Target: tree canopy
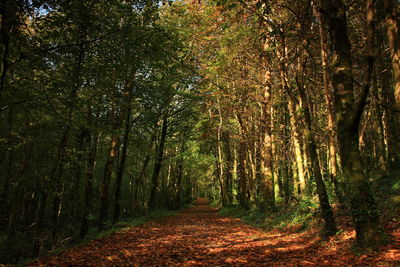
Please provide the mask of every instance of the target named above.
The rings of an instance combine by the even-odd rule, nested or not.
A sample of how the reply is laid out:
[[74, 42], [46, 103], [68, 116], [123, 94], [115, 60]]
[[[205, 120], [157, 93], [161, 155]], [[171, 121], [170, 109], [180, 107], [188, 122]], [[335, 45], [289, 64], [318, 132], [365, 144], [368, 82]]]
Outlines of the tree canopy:
[[[156, 210], [182, 208], [198, 197], [205, 197], [216, 205], [259, 211], [265, 219], [302, 201], [318, 203], [322, 237], [331, 237], [339, 231], [337, 217], [342, 211], [350, 216], [356, 233], [356, 245], [365, 249], [376, 249], [385, 239], [383, 227], [392, 217], [385, 219], [381, 203], [386, 203], [399, 186], [400, 150], [400, 59], [399, 2], [394, 0], [377, 1], [311, 0], [284, 1], [278, 0], [181, 0], [177, 1], [113, 0], [64, 1], [60, 0], [6, 0], [1, 2], [0, 57], [0, 250], [0, 262], [11, 263], [27, 257], [37, 256], [62, 245], [65, 240], [79, 240], [93, 232], [109, 228], [123, 218], [140, 216]], [[386, 190], [386, 197], [379, 193]]]

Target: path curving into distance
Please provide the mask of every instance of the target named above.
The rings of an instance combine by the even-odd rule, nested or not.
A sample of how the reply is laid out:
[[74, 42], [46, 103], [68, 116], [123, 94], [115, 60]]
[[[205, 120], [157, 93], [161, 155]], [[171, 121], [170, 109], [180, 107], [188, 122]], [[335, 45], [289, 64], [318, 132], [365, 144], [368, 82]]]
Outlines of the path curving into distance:
[[27, 266], [377, 266], [396, 266], [400, 263], [398, 255], [399, 250], [393, 249], [380, 254], [365, 256], [355, 256], [348, 248], [342, 249], [343, 243], [332, 241], [326, 242], [320, 241], [314, 231], [299, 233], [274, 231], [265, 232], [260, 229], [242, 223], [239, 219], [218, 216], [218, 210], [208, 206], [206, 199], [198, 199], [193, 207], [179, 212], [177, 216], [164, 217], [144, 224], [142, 226], [126, 229], [111, 235], [65, 251], [59, 255], [40, 259], [31, 263]]

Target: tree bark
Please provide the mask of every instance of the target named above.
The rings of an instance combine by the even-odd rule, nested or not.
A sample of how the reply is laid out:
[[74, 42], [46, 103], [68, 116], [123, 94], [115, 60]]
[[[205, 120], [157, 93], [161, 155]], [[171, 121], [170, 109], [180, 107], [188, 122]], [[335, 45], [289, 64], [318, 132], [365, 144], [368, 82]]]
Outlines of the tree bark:
[[[392, 170], [397, 170], [400, 166], [400, 141], [398, 135], [400, 132], [400, 116], [398, 112], [400, 112], [400, 28], [399, 30], [400, 24], [399, 18], [400, 14], [399, 5], [393, 0], [384, 0], [384, 4], [386, 19], [386, 26], [392, 66], [394, 85], [394, 104], [396, 112], [397, 113], [388, 115], [394, 117], [391, 121], [392, 125], [390, 125], [393, 130], [392, 130], [395, 134], [391, 140], [388, 140], [390, 148], [389, 151], [389, 165]], [[392, 94], [388, 87], [387, 89], [389, 94]], [[393, 111], [391, 110], [388, 112], [393, 113]]]
[[298, 195], [305, 191], [306, 185], [305, 172], [303, 162], [303, 157], [301, 149], [301, 136], [297, 116], [296, 118], [297, 108], [297, 102], [293, 95], [288, 87], [286, 80], [286, 69], [285, 65], [286, 55], [286, 43], [284, 34], [282, 31], [281, 36], [281, 51], [279, 51], [280, 62], [279, 66], [280, 78], [281, 91], [287, 93], [288, 103], [288, 107], [290, 118], [290, 122], [292, 139], [294, 147], [295, 162], [296, 168], [296, 175], [295, 183], [297, 183], [295, 190]]
[[[272, 89], [271, 72], [269, 68], [268, 63], [265, 63], [265, 69], [264, 80], [265, 84], [263, 92], [263, 100], [261, 104], [261, 118], [260, 133], [261, 137], [260, 156], [260, 175], [261, 173], [260, 186], [261, 193], [260, 210], [263, 211], [272, 211], [275, 206], [274, 183], [274, 179], [272, 165], [272, 122], [271, 105], [272, 97], [271, 99]], [[268, 40], [265, 43], [264, 50], [268, 50], [269, 47]]]
[[168, 126], [168, 115], [164, 114], [162, 123], [162, 127], [160, 139], [158, 148], [157, 149], [157, 156], [155, 162], [152, 178], [151, 183], [151, 189], [150, 193], [149, 206], [150, 210], [158, 209], [157, 208], [157, 200], [158, 184], [158, 180], [160, 173], [161, 168], [163, 159], [164, 147], [166, 139], [167, 132]]
[[[63, 188], [64, 186], [62, 179], [64, 168], [66, 154], [66, 150], [70, 137], [70, 132], [73, 125], [72, 123], [75, 105], [75, 102], [77, 98], [79, 89], [81, 88], [82, 82], [81, 76], [82, 74], [82, 67], [85, 55], [85, 50], [83, 45], [80, 45], [78, 52], [75, 59], [75, 64], [73, 70], [73, 82], [71, 91], [67, 100], [66, 108], [67, 110], [67, 119], [66, 124], [61, 136], [60, 142], [57, 149], [57, 155], [55, 163], [50, 175], [50, 180], [55, 190], [55, 195], [53, 200], [53, 204], [52, 219], [54, 231], [56, 227], [61, 213], [62, 205]], [[80, 40], [83, 40], [85, 37], [83, 31], [80, 34]]]
[[388, 169], [388, 161], [386, 151], [385, 139], [384, 130], [383, 119], [384, 117], [381, 104], [381, 100], [379, 96], [379, 93], [380, 89], [378, 86], [378, 80], [376, 72], [376, 68], [375, 68], [373, 76], [373, 84], [372, 91], [373, 101], [374, 107], [376, 111], [374, 120], [375, 120], [377, 125], [376, 128], [377, 133], [378, 137], [378, 152], [379, 164], [379, 168], [383, 174], [386, 174]]
[[114, 164], [117, 157], [117, 152], [119, 145], [119, 137], [116, 129], [114, 129], [112, 134], [110, 147], [108, 155], [104, 169], [103, 178], [101, 187], [100, 204], [100, 212], [98, 224], [99, 229], [104, 229], [104, 224], [108, 216], [110, 186], [110, 182], [114, 167]]
[[232, 190], [233, 182], [233, 167], [234, 163], [233, 162], [233, 158], [231, 152], [230, 141], [230, 137], [229, 132], [225, 131], [223, 134], [223, 138], [225, 142], [224, 150], [225, 154], [226, 161], [225, 168], [226, 182], [225, 187], [226, 185], [227, 198], [228, 202], [227, 205], [231, 205], [233, 200], [233, 194]]
[[397, 111], [400, 111], [400, 28], [399, 30], [400, 25], [399, 20], [400, 14], [399, 7], [395, 0], [384, 0], [384, 4], [386, 16], [386, 21], [387, 35], [389, 43], [390, 53], [392, 61], [393, 74], [395, 86], [394, 85], [395, 104]]
[[245, 130], [243, 124], [242, 117], [238, 114], [236, 114], [240, 125], [240, 137], [238, 151], [238, 162], [237, 166], [238, 170], [238, 180], [239, 184], [238, 193], [238, 201], [241, 208], [246, 209], [246, 210], [250, 208], [250, 204], [248, 194], [248, 178], [246, 172], [247, 165], [246, 156], [246, 141]]
[[218, 116], [219, 120], [217, 130], [217, 156], [216, 154], [217, 160], [217, 168], [218, 174], [217, 174], [220, 185], [220, 189], [222, 204], [225, 207], [228, 203], [228, 199], [226, 189], [226, 182], [224, 178], [224, 173], [222, 151], [222, 137], [221, 139], [222, 131], [223, 121], [219, 98], [218, 101]]
[[333, 95], [330, 88], [329, 73], [328, 57], [327, 48], [327, 44], [324, 17], [318, 9], [315, 2], [314, 5], [314, 12], [319, 22], [320, 48], [321, 59], [323, 76], [323, 82], [324, 94], [327, 111], [327, 127], [329, 138], [328, 144], [329, 164], [329, 173], [331, 182], [334, 186], [334, 191], [337, 199], [342, 205], [344, 202], [344, 197], [340, 188], [338, 179], [336, 151], [337, 135], [335, 127], [334, 115], [333, 108]]
[[317, 154], [317, 147], [315, 141], [313, 137], [311, 117], [307, 100], [305, 89], [302, 81], [301, 72], [302, 74], [304, 69], [300, 68], [297, 75], [296, 80], [300, 97], [303, 103], [304, 126], [305, 147], [307, 151], [310, 158], [311, 164], [312, 172], [314, 176], [316, 184], [318, 197], [321, 209], [321, 213], [325, 223], [324, 226], [324, 236], [330, 236], [335, 235], [337, 231], [336, 224], [331, 206], [330, 207], [329, 199], [323, 179], [321, 172], [320, 165], [320, 161]]
[[[121, 202], [120, 204], [121, 190], [122, 180], [125, 168], [128, 147], [129, 135], [131, 128], [131, 116], [130, 103], [126, 103], [128, 105], [126, 114], [125, 123], [125, 127], [122, 145], [122, 149], [120, 163], [118, 167], [116, 179], [115, 200], [114, 206], [113, 221], [116, 222], [120, 218]], [[129, 102], [132, 100], [129, 96]]]
[[91, 144], [89, 150], [87, 161], [86, 174], [86, 180], [84, 198], [84, 204], [83, 213], [82, 217], [81, 222], [80, 236], [82, 237], [86, 235], [88, 231], [89, 227], [89, 216], [91, 212], [92, 204], [91, 206], [92, 200], [93, 180], [94, 176], [94, 172], [96, 164], [96, 158], [97, 150], [100, 134], [99, 132], [95, 132], [93, 135]]
[[73, 202], [74, 218], [79, 220], [82, 216], [81, 207], [80, 203], [82, 202], [80, 194], [81, 182], [84, 163], [82, 163], [84, 156], [87, 151], [88, 144], [90, 139], [90, 130], [87, 128], [80, 128], [75, 138], [77, 147], [76, 154], [76, 162], [74, 162], [74, 173], [75, 179], [73, 187], [74, 187]]
[[[391, 73], [387, 70], [382, 73], [377, 73], [378, 85], [379, 83], [378, 92], [378, 105], [380, 106], [381, 112], [380, 120], [383, 132], [383, 136], [385, 155], [388, 170], [396, 170], [399, 168], [400, 160], [400, 150], [397, 148], [400, 143], [400, 137], [398, 124], [396, 121], [397, 114], [393, 112], [393, 108], [395, 105], [394, 95], [391, 89]], [[386, 61], [387, 55], [385, 50], [384, 33], [381, 29], [376, 31], [376, 39], [378, 40], [376, 48], [376, 70], [384, 69], [388, 69], [389, 67]]]
[[303, 162], [303, 156], [301, 148], [300, 139], [300, 131], [298, 125], [298, 120], [296, 114], [297, 110], [296, 105], [296, 101], [292, 97], [288, 96], [288, 108], [290, 116], [290, 121], [292, 141], [294, 146], [294, 151], [297, 181], [297, 186], [295, 189], [296, 194], [300, 195], [305, 192], [306, 188], [305, 173]]
[[[174, 191], [174, 198], [173, 209], [177, 210], [182, 206], [181, 199], [182, 183], [184, 167], [184, 162], [182, 156], [179, 156], [176, 163], [176, 171], [175, 173], [176, 177], [174, 186], [175, 190]], [[182, 153], [183, 146], [182, 144], [181, 151]]]
[[322, 11], [326, 16], [326, 22], [329, 27], [329, 33], [333, 48], [334, 61], [332, 82], [334, 89], [336, 99], [335, 110], [338, 133], [338, 139], [339, 149], [343, 173], [347, 188], [347, 196], [356, 232], [356, 242], [360, 247], [371, 248], [375, 247], [378, 243], [380, 237], [378, 229], [379, 221], [375, 202], [366, 176], [363, 171], [364, 170], [358, 143], [358, 129], [363, 106], [361, 102], [355, 107], [353, 81], [351, 45], [347, 33], [346, 8], [344, 4], [341, 0], [320, 0]]
[[1, 19], [0, 30], [0, 98], [4, 92], [6, 84], [6, 78], [9, 66], [8, 57], [10, 50], [10, 40], [12, 36], [12, 31], [17, 28], [15, 24], [18, 19], [18, 8], [17, 1], [13, 0], [2, 0], [0, 6], [0, 15]]
[[144, 180], [145, 175], [148, 164], [150, 161], [150, 155], [148, 154], [146, 154], [146, 156], [143, 162], [140, 174], [139, 175], [135, 180], [135, 184], [134, 199], [133, 197], [134, 202], [133, 204], [134, 210], [139, 210], [139, 201], [143, 202], [141, 203], [142, 208], [144, 208], [144, 194], [143, 190]]

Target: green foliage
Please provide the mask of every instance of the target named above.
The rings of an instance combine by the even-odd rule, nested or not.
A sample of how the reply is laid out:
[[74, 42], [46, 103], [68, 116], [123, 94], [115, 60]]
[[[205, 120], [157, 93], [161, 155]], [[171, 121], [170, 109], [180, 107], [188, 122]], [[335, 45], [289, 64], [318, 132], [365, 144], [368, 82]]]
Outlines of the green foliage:
[[239, 218], [249, 224], [268, 230], [276, 228], [279, 229], [286, 229], [291, 228], [300, 231], [306, 230], [311, 224], [313, 220], [315, 220], [318, 213], [318, 203], [316, 199], [310, 199], [306, 198], [298, 201], [293, 201], [287, 206], [277, 207], [276, 212], [269, 214], [263, 213], [255, 208], [248, 210], [241, 209], [235, 205], [235, 207], [223, 208], [219, 211], [221, 215], [235, 217]]
[[[104, 237], [119, 231], [133, 227], [136, 227], [146, 222], [159, 218], [170, 216], [175, 216], [176, 212], [171, 210], [159, 209], [161, 210], [156, 210], [152, 212], [145, 216], [136, 217], [124, 218], [114, 224], [110, 224], [109, 230], [101, 231], [100, 232], [94, 228], [93, 231], [89, 232], [88, 236], [83, 239], [79, 244], [88, 242], [88, 241]], [[60, 249], [64, 250], [65, 248]]]
[[[124, 218], [120, 221], [114, 224], [110, 224], [110, 228], [106, 230], [100, 231], [96, 229], [92, 229], [84, 239], [76, 240], [68, 239], [69, 242], [67, 242], [55, 249], [47, 253], [47, 255], [56, 255], [62, 253], [63, 251], [79, 245], [85, 244], [93, 240], [109, 236], [117, 232], [126, 230], [130, 228], [140, 226], [140, 225], [149, 221], [164, 217], [177, 215], [175, 211], [167, 210], [159, 210], [152, 212], [145, 216], [138, 217]], [[9, 238], [10, 241], [4, 240], [0, 240], [0, 260], [4, 261], [4, 262], [12, 260], [16, 263], [19, 259], [23, 259], [18, 264], [23, 264], [33, 260], [24, 258], [30, 253], [31, 245], [28, 238], [24, 238], [20, 236]]]
[[0, 262], [16, 263], [20, 260], [29, 256], [31, 252], [32, 248], [32, 243], [30, 242], [31, 236], [30, 234], [17, 233], [10, 235], [6, 233], [2, 233], [0, 241]]
[[[186, 59], [186, 51], [177, 30], [166, 20], [160, 21], [161, 8], [156, 1], [128, 0], [90, 1], [43, 1], [39, 3], [28, 1], [21, 3], [21, 17], [14, 21], [15, 25], [6, 62], [12, 62], [6, 72], [6, 79], [0, 95], [0, 151], [4, 158], [0, 163], [0, 232], [16, 232], [16, 247], [20, 247], [18, 234], [25, 235], [25, 241], [30, 248], [20, 256], [44, 253], [48, 250], [55, 249], [72, 238], [79, 239], [86, 231], [80, 232], [84, 225], [96, 233], [100, 213], [101, 199], [107, 192], [108, 196], [104, 221], [109, 221], [117, 202], [120, 206], [121, 217], [136, 217], [141, 214], [146, 214], [151, 179], [163, 116], [167, 116], [169, 123], [165, 150], [166, 158], [162, 166], [162, 181], [167, 181], [169, 163], [173, 169], [179, 159], [190, 158], [188, 164], [183, 167], [182, 184], [163, 188], [163, 194], [158, 191], [161, 204], [172, 203], [180, 193], [179, 204], [172, 205], [176, 209], [190, 201], [192, 197], [192, 185], [191, 168], [196, 168], [196, 159], [189, 153], [185, 152], [191, 138], [199, 113], [197, 104], [202, 98], [193, 92], [198, 78], [187, 69], [191, 64], [182, 64]], [[105, 167], [109, 160], [111, 142], [119, 139], [118, 154], [112, 165], [109, 181], [105, 182]], [[117, 173], [121, 165], [125, 166], [122, 177], [119, 201], [116, 197]], [[127, 131], [126, 164], [121, 163], [122, 142]], [[14, 236], [7, 236], [7, 240], [13, 241]], [[114, 224], [110, 223], [106, 227], [113, 228]]]
[[375, 194], [378, 206], [378, 210], [380, 211], [381, 217], [384, 225], [388, 223], [400, 221], [400, 177], [399, 172], [392, 172], [385, 176], [376, 179], [372, 187], [375, 192]]
[[395, 183], [394, 183], [392, 187], [392, 188], [395, 192], [396, 189], [396, 191], [400, 191], [400, 181], [399, 181]]
[[[313, 134], [318, 152], [317, 156], [331, 199], [335, 190], [340, 193], [345, 187], [342, 177], [337, 176], [339, 190], [332, 183], [327, 140], [330, 126], [326, 122], [327, 103], [322, 89], [322, 71], [320, 67], [319, 24], [314, 23], [311, 1], [243, 1], [239, 0], [175, 1], [170, 5], [160, 5], [159, 1], [129, 0], [47, 1], [36, 1], [7, 1], [10, 11], [0, 28], [9, 38], [0, 38], [1, 52], [0, 131], [0, 233], [7, 233], [0, 238], [0, 242], [12, 259], [31, 254], [38, 255], [84, 235], [91, 228], [88, 238], [94, 238], [103, 224], [112, 232], [114, 228], [140, 223], [142, 219], [122, 221], [116, 225], [111, 222], [111, 215], [129, 218], [148, 213], [151, 192], [156, 192], [156, 207], [178, 209], [197, 197], [207, 197], [213, 206], [234, 204], [243, 196], [251, 209], [246, 211], [233, 208], [222, 211], [262, 227], [290, 227], [305, 228], [317, 214], [313, 173], [304, 140], [304, 112], [310, 107]], [[362, 116], [363, 142], [360, 146], [367, 172], [383, 164], [393, 148], [389, 139], [397, 135], [387, 104], [394, 102], [386, 94], [390, 89], [390, 68], [386, 66], [387, 58], [377, 63], [376, 95], [370, 94], [370, 102]], [[364, 23], [359, 0], [349, 7], [349, 30], [354, 48], [354, 81], [364, 81]], [[390, 220], [398, 217], [400, 182], [396, 173], [380, 179], [373, 179], [380, 210]], [[273, 148], [270, 160], [274, 178], [276, 210], [267, 216], [254, 208], [263, 194], [263, 166], [267, 161], [262, 148], [267, 141]], [[301, 193], [296, 187], [300, 165], [304, 167], [307, 185]], [[288, 95], [296, 103], [293, 111], [288, 110]], [[376, 50], [388, 51], [382, 37]], [[300, 83], [307, 97], [299, 101]], [[295, 154], [293, 142], [299, 140], [299, 155]], [[168, 120], [166, 135], [162, 134], [162, 124]], [[291, 117], [298, 122], [298, 129], [290, 122]], [[223, 188], [230, 193], [222, 201]], [[156, 162], [160, 168], [154, 177]], [[292, 198], [301, 199], [285, 205]], [[372, 163], [382, 156], [379, 164]]]

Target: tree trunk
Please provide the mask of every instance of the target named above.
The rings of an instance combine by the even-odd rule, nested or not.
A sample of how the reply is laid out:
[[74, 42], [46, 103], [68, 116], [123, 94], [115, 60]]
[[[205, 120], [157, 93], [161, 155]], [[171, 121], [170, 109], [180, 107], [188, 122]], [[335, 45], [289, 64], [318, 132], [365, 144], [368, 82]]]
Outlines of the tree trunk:
[[217, 149], [217, 156], [216, 154], [217, 160], [217, 168], [218, 174], [217, 174], [220, 185], [220, 189], [222, 204], [225, 208], [227, 206], [228, 202], [227, 194], [226, 189], [226, 182], [224, 178], [223, 158], [222, 157], [222, 141], [221, 137], [222, 133], [222, 124], [223, 126], [222, 114], [219, 99], [218, 100], [218, 115], [219, 121], [217, 129], [217, 145], [216, 143]]
[[[384, 0], [384, 4], [386, 19], [386, 27], [392, 65], [394, 84], [394, 103], [396, 111], [400, 113], [400, 31], [399, 29], [400, 25], [399, 18], [400, 14], [399, 5], [393, 0]], [[392, 148], [389, 155], [389, 162], [391, 170], [397, 170], [400, 166], [400, 142], [399, 137], [395, 137], [391, 140], [390, 140]], [[400, 131], [400, 115], [395, 113], [396, 114], [390, 115], [394, 117], [392, 122], [393, 124], [391, 128], [394, 128], [395, 135], [398, 135]], [[390, 91], [389, 94], [393, 94]], [[393, 113], [392, 111], [389, 112]]]
[[279, 67], [281, 91], [286, 93], [288, 96], [288, 108], [290, 116], [290, 122], [292, 137], [294, 148], [296, 171], [297, 188], [295, 188], [296, 193], [300, 195], [301, 193], [305, 191], [306, 187], [305, 170], [304, 171], [303, 159], [300, 140], [301, 140], [301, 136], [297, 118], [296, 117], [297, 110], [296, 106], [297, 104], [288, 87], [286, 80], [286, 69], [285, 65], [286, 53], [286, 47], [284, 33], [281, 33], [281, 45], [282, 47], [280, 53], [279, 50], [280, 63]]
[[[248, 194], [249, 203], [254, 204], [256, 201], [256, 186], [257, 172], [256, 159], [254, 156], [254, 150], [256, 147], [252, 141], [253, 141], [251, 137], [250, 141], [248, 138], [248, 141], [246, 145], [246, 160], [248, 163], [247, 165], [249, 170], [249, 174], [247, 178], [248, 186], [248, 191], [247, 196]], [[253, 131], [254, 133], [254, 128]]]
[[141, 197], [140, 199], [141, 192], [143, 194], [142, 188], [144, 183], [144, 178], [148, 164], [150, 160], [150, 156], [147, 152], [146, 155], [142, 165], [141, 171], [139, 175], [135, 180], [135, 187], [133, 199], [134, 203], [132, 203], [133, 209], [135, 211], [139, 210], [139, 201], [143, 201], [142, 202], [142, 208], [144, 203], [143, 202], [144, 201]]
[[[179, 156], [176, 163], [176, 170], [175, 175], [176, 175], [174, 187], [175, 188], [174, 193], [174, 198], [173, 209], [178, 210], [181, 206], [182, 205], [181, 200], [181, 195], [182, 183], [184, 168], [184, 161], [183, 156]], [[184, 148], [184, 145], [185, 141], [183, 141], [181, 147], [180, 151], [182, 152]]]
[[18, 19], [18, 5], [17, 1], [13, 0], [3, 0], [0, 5], [0, 18], [1, 16], [0, 29], [0, 98], [3, 93], [5, 88], [6, 78], [9, 66], [8, 58], [10, 47], [10, 40], [13, 29], [14, 30], [17, 28], [15, 24]]
[[76, 160], [74, 164], [74, 169], [75, 169], [74, 173], [75, 179], [74, 183], [73, 208], [74, 212], [73, 213], [75, 218], [79, 220], [82, 216], [81, 207], [80, 202], [81, 204], [80, 192], [82, 175], [83, 163], [82, 163], [84, 156], [85, 152], [87, 152], [87, 147], [89, 142], [90, 136], [90, 132], [88, 128], [83, 128], [78, 131], [78, 133], [75, 138], [77, 143]]
[[[116, 179], [115, 200], [114, 207], [113, 222], [117, 222], [120, 217], [121, 203], [120, 204], [121, 191], [121, 187], [126, 161], [127, 151], [128, 147], [129, 135], [131, 127], [131, 116], [130, 103], [125, 103], [128, 104], [125, 122], [125, 128], [122, 145], [122, 149], [120, 162], [117, 173]], [[130, 96], [129, 98], [129, 102], [131, 101]]]
[[246, 170], [247, 166], [246, 155], [246, 139], [245, 132], [243, 124], [243, 122], [240, 115], [236, 113], [240, 126], [240, 138], [238, 150], [238, 180], [239, 184], [238, 193], [238, 201], [241, 208], [245, 209], [249, 209], [250, 205], [248, 195], [248, 184]]
[[246, 146], [245, 142], [241, 140], [239, 144], [239, 148], [238, 155], [239, 153], [238, 166], [238, 172], [239, 178], [238, 176], [239, 184], [239, 189], [238, 193], [239, 203], [240, 206], [245, 209], [249, 209], [250, 207], [249, 201], [247, 195], [248, 186], [247, 185], [246, 164]]
[[83, 214], [81, 222], [80, 236], [82, 237], [86, 235], [88, 231], [89, 227], [89, 216], [91, 212], [92, 206], [91, 204], [92, 200], [93, 180], [96, 163], [96, 158], [97, 150], [100, 134], [95, 132], [93, 135], [93, 140], [90, 147], [87, 160], [86, 175], [86, 180], [84, 198], [84, 205]]
[[397, 110], [400, 111], [400, 31], [399, 29], [400, 25], [399, 20], [400, 14], [398, 5], [395, 0], [384, 0], [384, 4], [386, 16], [386, 22], [387, 34], [389, 43], [390, 53], [392, 61], [393, 74], [395, 86], [394, 85], [395, 105]]
[[[383, 136], [383, 140], [385, 144], [385, 157], [387, 160], [387, 166], [389, 170], [397, 170], [400, 163], [400, 150], [397, 148], [400, 143], [400, 139], [399, 128], [396, 121], [397, 114], [392, 110], [395, 105], [394, 95], [391, 89], [391, 72], [386, 71], [377, 75], [379, 85], [378, 94], [379, 104], [381, 109], [382, 115], [379, 117], [382, 124]], [[377, 40], [378, 40], [376, 48], [376, 70], [385, 69], [389, 67], [385, 59], [387, 57], [385, 49], [384, 34], [382, 30], [378, 30], [376, 33]]]
[[116, 129], [114, 129], [111, 139], [111, 143], [109, 151], [108, 156], [104, 169], [102, 184], [101, 188], [100, 205], [100, 212], [98, 225], [99, 229], [104, 229], [104, 223], [108, 216], [109, 200], [110, 186], [110, 182], [114, 167], [114, 164], [117, 156], [117, 152], [119, 145], [119, 137]]
[[383, 118], [383, 114], [381, 105], [381, 101], [379, 95], [378, 80], [376, 72], [376, 67], [373, 76], [373, 84], [372, 91], [373, 101], [374, 107], [376, 111], [374, 120], [377, 122], [376, 130], [378, 138], [378, 149], [379, 167], [380, 171], [384, 174], [386, 174], [388, 169], [388, 161], [386, 151], [385, 138], [384, 131]]
[[330, 89], [329, 72], [327, 45], [324, 17], [318, 9], [314, 2], [314, 12], [319, 22], [320, 48], [321, 58], [323, 77], [323, 83], [325, 100], [327, 111], [327, 128], [329, 136], [328, 146], [329, 162], [329, 174], [331, 182], [334, 186], [334, 191], [337, 199], [342, 205], [344, 202], [344, 197], [341, 190], [337, 177], [337, 162], [336, 153], [337, 155], [336, 146], [337, 134], [334, 125], [335, 125], [333, 107], [333, 97], [332, 93]]
[[374, 199], [369, 185], [368, 180], [363, 171], [364, 170], [358, 143], [358, 128], [363, 107], [361, 102], [355, 107], [353, 82], [351, 45], [347, 34], [346, 7], [341, 0], [320, 0], [322, 9], [327, 18], [326, 22], [329, 27], [329, 33], [333, 48], [334, 61], [332, 82], [334, 89], [336, 99], [335, 108], [336, 120], [337, 124], [339, 149], [343, 173], [347, 188], [347, 199], [349, 200], [350, 208], [356, 232], [356, 238], [357, 244], [361, 247], [371, 248], [376, 246], [380, 237], [378, 229], [379, 223], [379, 219]]
[[[260, 156], [260, 172], [261, 176], [260, 183], [261, 194], [260, 209], [262, 211], [271, 211], [275, 206], [274, 183], [272, 164], [272, 133], [271, 126], [272, 128], [271, 99], [272, 88], [271, 73], [267, 62], [265, 67], [265, 71], [264, 80], [265, 84], [263, 92], [263, 100], [261, 104], [261, 120], [260, 133], [261, 137]], [[264, 49], [267, 51], [269, 47], [268, 40], [266, 40]]]
[[297, 177], [298, 183], [298, 187], [294, 191], [299, 195], [305, 192], [306, 188], [305, 173], [303, 162], [303, 156], [301, 148], [300, 139], [300, 132], [298, 128], [298, 120], [296, 114], [297, 110], [296, 106], [296, 102], [288, 95], [288, 106], [290, 117], [290, 121], [292, 141], [294, 145], [294, 152]]
[[229, 132], [225, 131], [223, 135], [224, 135], [223, 138], [225, 142], [225, 144], [224, 148], [226, 161], [225, 168], [226, 182], [225, 186], [226, 186], [227, 197], [227, 201], [228, 201], [227, 205], [231, 205], [233, 200], [233, 194], [232, 190], [233, 182], [233, 158], [231, 154], [230, 141], [230, 139]]
[[151, 182], [151, 189], [150, 193], [149, 206], [150, 210], [158, 209], [157, 208], [157, 192], [159, 191], [158, 186], [158, 180], [162, 164], [163, 159], [164, 147], [166, 139], [167, 132], [168, 126], [168, 118], [167, 114], [164, 114], [163, 118], [161, 134], [159, 144], [157, 151], [157, 156], [155, 162], [154, 169]]
[[8, 230], [9, 234], [13, 235], [19, 226], [21, 226], [21, 221], [23, 220], [23, 216], [22, 216], [24, 208], [26, 209], [28, 208], [24, 205], [24, 201], [26, 198], [25, 192], [27, 188], [26, 183], [27, 185], [27, 180], [32, 179], [30, 172], [32, 156], [32, 144], [26, 144], [24, 147], [24, 158], [23, 163], [21, 169], [17, 172], [16, 176], [21, 178], [16, 182], [17, 185], [12, 195], [12, 208], [10, 213], [8, 222], [9, 226]]
[[12, 193], [12, 185], [18, 182], [13, 180], [13, 176], [17, 176], [13, 173], [15, 168], [13, 167], [14, 157], [15, 152], [11, 149], [7, 149], [13, 146], [14, 139], [13, 136], [14, 108], [10, 107], [8, 114], [7, 124], [7, 133], [5, 133], [6, 146], [2, 147], [1, 151], [5, 158], [0, 158], [0, 167], [3, 161], [5, 166], [7, 164], [6, 171], [0, 173], [0, 179], [1, 181], [0, 186], [3, 188], [0, 192], [0, 202], [3, 203], [0, 207], [0, 221], [0, 229], [2, 230], [7, 228], [6, 224], [10, 222], [6, 222], [9, 218], [8, 216], [12, 209], [12, 203], [11, 199]]
[[[53, 200], [53, 204], [52, 219], [54, 230], [55, 230], [61, 213], [62, 203], [63, 190], [64, 186], [62, 179], [64, 168], [66, 154], [66, 150], [68, 142], [70, 137], [70, 133], [72, 126], [72, 122], [76, 98], [77, 100], [78, 92], [82, 83], [81, 75], [82, 70], [82, 66], [85, 54], [84, 46], [80, 45], [78, 53], [75, 59], [75, 63], [73, 71], [73, 83], [66, 107], [67, 111], [67, 119], [65, 127], [62, 133], [61, 139], [57, 149], [57, 154], [56, 161], [51, 173], [50, 178], [51, 183], [53, 183], [55, 191], [55, 195]], [[81, 36], [80, 40], [83, 40], [84, 36]]]
[[324, 235], [329, 236], [335, 235], [337, 231], [336, 224], [333, 214], [332, 209], [330, 205], [328, 196], [321, 172], [320, 165], [320, 161], [317, 154], [317, 147], [315, 141], [313, 137], [311, 117], [307, 100], [305, 89], [302, 81], [301, 72], [302, 74], [304, 69], [300, 68], [297, 75], [296, 80], [300, 97], [303, 103], [304, 125], [305, 148], [307, 151], [310, 158], [311, 164], [312, 172], [314, 176], [317, 188], [317, 192], [321, 209], [321, 213], [325, 223], [324, 228]]

